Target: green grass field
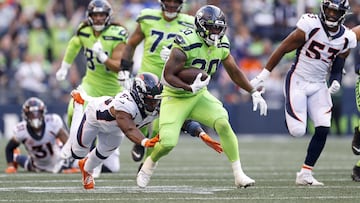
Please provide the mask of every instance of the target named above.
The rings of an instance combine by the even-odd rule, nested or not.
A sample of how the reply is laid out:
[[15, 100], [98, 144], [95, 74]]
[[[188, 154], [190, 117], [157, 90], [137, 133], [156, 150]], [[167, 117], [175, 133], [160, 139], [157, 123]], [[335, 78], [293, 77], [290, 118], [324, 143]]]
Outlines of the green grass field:
[[[327, 144], [314, 171], [316, 179], [325, 183], [324, 187], [295, 186], [295, 175], [303, 162], [310, 136], [298, 139], [285, 136], [264, 137], [240, 136], [239, 141], [240, 154], [244, 171], [257, 182], [254, 187], [238, 189], [235, 187], [231, 167], [224, 154], [218, 154], [203, 143], [199, 139], [186, 136], [182, 136], [177, 147], [166, 157], [161, 160], [155, 172], [149, 185], [146, 189], [137, 188], [135, 178], [138, 164], [131, 160], [130, 150], [133, 145], [126, 138], [121, 147], [121, 173], [103, 174], [96, 181], [95, 189], [90, 191], [82, 189], [81, 174], [54, 174], [40, 173], [36, 174], [24, 172], [21, 168], [17, 174], [8, 175], [3, 172], [6, 165], [3, 153], [1, 153], [0, 194], [0, 202], [137, 202], [154, 202], [158, 203], [181, 202], [300, 202], [360, 202], [360, 183], [353, 182], [350, 177], [353, 166], [359, 157], [353, 155], [350, 148], [351, 136], [340, 138], [329, 136]], [[3, 151], [6, 140], [1, 140], [1, 148]]]

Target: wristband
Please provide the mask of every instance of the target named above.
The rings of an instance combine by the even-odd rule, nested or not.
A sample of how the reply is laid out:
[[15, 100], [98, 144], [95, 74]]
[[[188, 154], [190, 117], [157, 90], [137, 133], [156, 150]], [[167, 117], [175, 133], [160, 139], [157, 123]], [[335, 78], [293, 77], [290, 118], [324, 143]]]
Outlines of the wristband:
[[130, 70], [132, 69], [133, 63], [132, 61], [124, 60], [126, 59], [121, 59], [120, 69], [123, 70], [129, 71], [131, 72]]
[[59, 68], [68, 70], [71, 66], [71, 64], [66, 63], [68, 62], [63, 61], [62, 60], [61, 67]]
[[144, 138], [141, 142], [141, 146], [145, 147], [146, 142], [150, 139], [147, 138]]

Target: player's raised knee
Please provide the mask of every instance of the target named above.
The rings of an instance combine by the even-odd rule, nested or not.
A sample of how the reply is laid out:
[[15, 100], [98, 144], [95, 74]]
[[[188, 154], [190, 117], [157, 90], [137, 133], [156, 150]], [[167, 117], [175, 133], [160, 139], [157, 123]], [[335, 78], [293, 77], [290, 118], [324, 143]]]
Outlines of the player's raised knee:
[[301, 137], [305, 135], [306, 131], [306, 129], [304, 128], [297, 127], [295, 128], [289, 129], [290, 134], [295, 137]]

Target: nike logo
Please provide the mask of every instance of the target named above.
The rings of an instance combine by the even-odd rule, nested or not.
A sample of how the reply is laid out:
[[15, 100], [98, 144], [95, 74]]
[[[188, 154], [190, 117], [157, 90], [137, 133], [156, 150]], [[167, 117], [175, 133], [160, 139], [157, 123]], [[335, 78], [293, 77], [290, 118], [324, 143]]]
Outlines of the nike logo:
[[360, 154], [360, 149], [355, 147], [356, 146], [352, 146], [353, 150], [357, 152], [357, 154]]
[[133, 156], [137, 158], [138, 160], [141, 156], [141, 154], [137, 153], [134, 151], [132, 151]]

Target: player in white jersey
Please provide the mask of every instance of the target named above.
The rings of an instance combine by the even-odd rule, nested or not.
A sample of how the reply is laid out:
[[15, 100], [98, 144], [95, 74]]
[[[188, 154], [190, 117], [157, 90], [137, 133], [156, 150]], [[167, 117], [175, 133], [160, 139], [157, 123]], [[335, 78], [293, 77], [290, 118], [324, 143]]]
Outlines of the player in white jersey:
[[[98, 166], [117, 149], [120, 145], [124, 136], [128, 137], [133, 143], [140, 144], [145, 147], [153, 147], [160, 138], [157, 136], [151, 139], [144, 137], [139, 128], [149, 123], [158, 117], [158, 112], [162, 87], [157, 76], [150, 73], [142, 73], [135, 78], [131, 90], [125, 90], [117, 94], [114, 98], [105, 96], [93, 99], [88, 104], [86, 108], [76, 136], [76, 142], [72, 143], [71, 150], [74, 159], [83, 159], [79, 161], [79, 167], [82, 172], [83, 178], [83, 185], [85, 189], [93, 189], [95, 183], [92, 174], [94, 169]], [[97, 146], [89, 153], [92, 142], [97, 137]]]
[[[340, 88], [343, 67], [347, 56], [349, 55], [350, 49], [356, 47], [357, 41], [355, 33], [343, 25], [344, 18], [350, 9], [348, 0], [322, 0], [321, 5], [321, 11], [320, 15], [305, 13], [297, 23], [297, 27], [279, 46], [270, 57], [262, 72], [250, 82], [254, 86], [261, 86], [261, 84], [269, 75], [285, 54], [296, 49], [297, 51], [295, 60], [287, 74], [284, 88], [286, 121], [287, 127], [291, 135], [297, 137], [302, 136], [306, 133], [307, 121], [307, 114], [313, 122], [315, 127], [315, 133], [312, 137], [308, 146], [306, 158], [301, 170], [296, 176], [296, 184], [301, 185], [323, 185], [323, 183], [316, 180], [312, 174], [312, 170], [316, 163], [325, 145], [330, 126], [332, 103], [330, 94], [336, 93]], [[329, 73], [329, 81], [330, 87], [327, 86], [327, 77]]]
[[[14, 136], [9, 141], [5, 150], [8, 166], [5, 172], [8, 173], [15, 173], [17, 170], [17, 165], [19, 165], [28, 171], [39, 172], [50, 172], [55, 173], [62, 172], [64, 161], [60, 156], [60, 146], [58, 142], [66, 143], [68, 138], [68, 134], [63, 125], [63, 122], [59, 115], [55, 114], [46, 114], [46, 107], [42, 100], [35, 97], [33, 97], [26, 100], [22, 108], [22, 115], [24, 120], [17, 124], [14, 129]], [[27, 155], [19, 155], [14, 159], [13, 151], [22, 143], [29, 154]]]

